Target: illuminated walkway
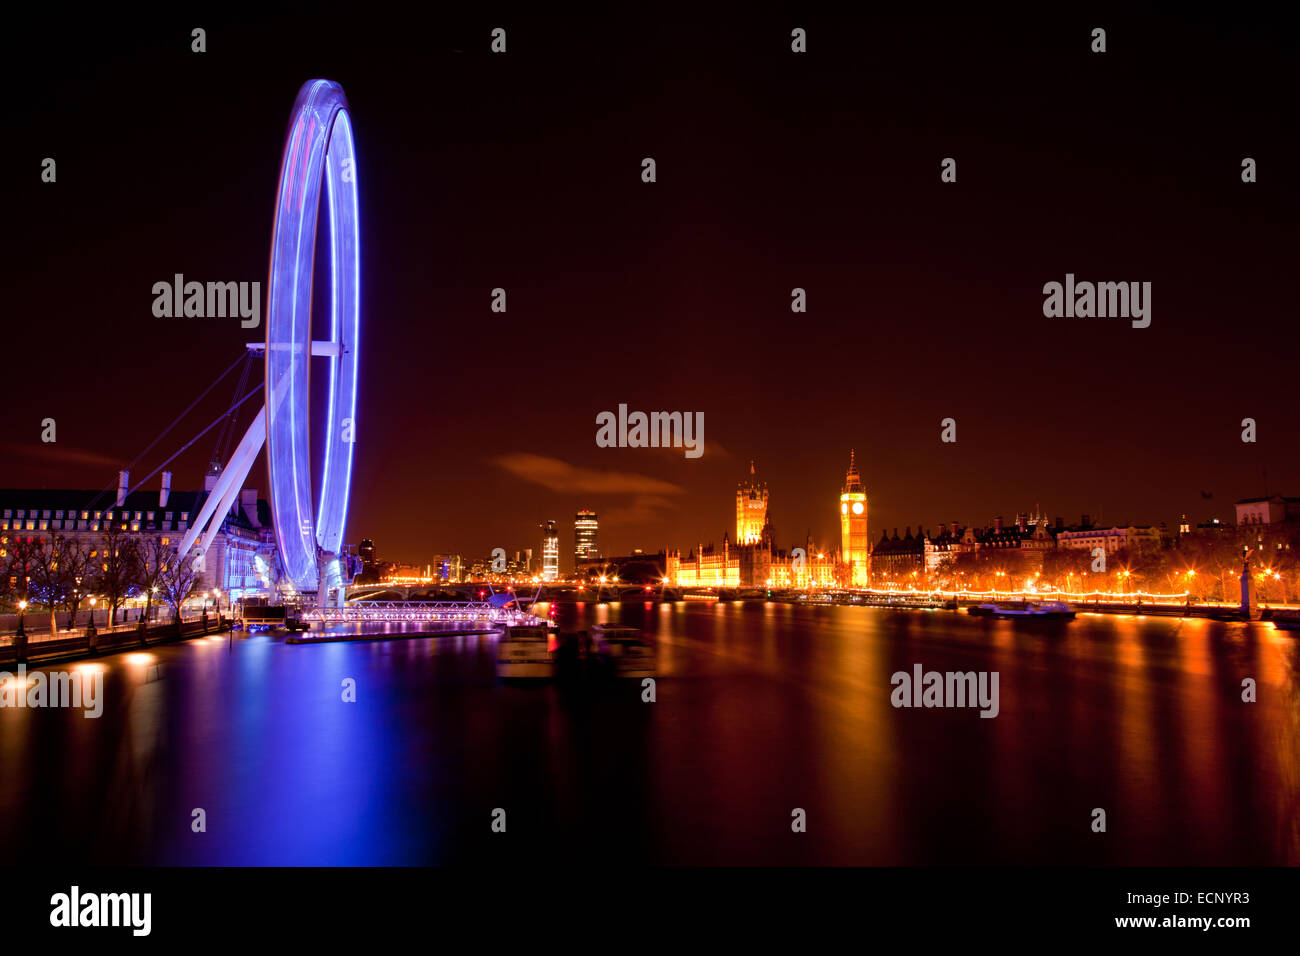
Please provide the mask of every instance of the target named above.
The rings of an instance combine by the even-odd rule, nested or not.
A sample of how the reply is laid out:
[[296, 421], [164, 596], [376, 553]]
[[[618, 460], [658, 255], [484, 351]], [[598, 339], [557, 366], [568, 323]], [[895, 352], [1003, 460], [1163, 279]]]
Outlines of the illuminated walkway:
[[341, 607], [314, 608], [303, 612], [300, 619], [311, 623], [343, 623], [366, 622], [398, 623], [405, 622], [469, 622], [508, 625], [539, 625], [545, 623], [543, 619], [518, 609], [499, 607], [487, 602], [359, 602]]

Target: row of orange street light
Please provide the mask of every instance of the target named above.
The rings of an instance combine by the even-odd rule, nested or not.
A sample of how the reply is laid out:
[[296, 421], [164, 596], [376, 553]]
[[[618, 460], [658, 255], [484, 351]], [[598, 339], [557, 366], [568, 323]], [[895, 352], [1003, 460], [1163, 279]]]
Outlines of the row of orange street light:
[[[1073, 583], [1077, 577], [1082, 585], [1089, 576], [1089, 572], [1067, 573], [1065, 587], [1044, 585], [1041, 571], [1026, 577], [1020, 590], [996, 587], [997, 582], [1011, 583], [1012, 573], [1005, 571], [991, 572], [996, 586], [985, 590], [969, 588], [965, 583], [968, 576], [964, 571], [956, 575], [956, 587], [917, 587], [920, 572], [912, 572], [905, 581], [887, 581], [877, 588], [846, 588], [831, 580], [815, 580], [793, 590], [836, 589], [869, 593], [960, 594], [1044, 595], [1048, 594], [1069, 595], [1073, 594], [1116, 598], [1140, 596], [1144, 597], [1187, 600], [1191, 593], [1191, 585], [1198, 575], [1197, 569], [1189, 569], [1168, 576], [1171, 582], [1186, 578], [1187, 589], [1166, 594], [1128, 590], [1134, 574], [1130, 569], [1122, 569], [1114, 572], [1121, 587], [1117, 590], [1074, 590]], [[1270, 567], [1258, 570], [1253, 576], [1258, 581], [1275, 581], [1281, 583], [1285, 602], [1285, 581], [1278, 571]], [[675, 586], [709, 588], [735, 587], [739, 585], [719, 580], [689, 585], [679, 579]], [[597, 579], [600, 586], [621, 584], [619, 576], [602, 575]], [[509, 584], [544, 584], [539, 576], [510, 580]], [[550, 584], [575, 586], [581, 592], [591, 586], [578, 581], [555, 581]], [[665, 577], [657, 583], [664, 587], [673, 586], [674, 581]], [[773, 578], [765, 582], [768, 589], [776, 586]], [[408, 583], [433, 583], [424, 579], [412, 580]], [[647, 585], [643, 590], [652, 591], [654, 587]], [[1105, 578], [1102, 573], [1093, 578]], [[380, 583], [400, 583], [395, 580]]]

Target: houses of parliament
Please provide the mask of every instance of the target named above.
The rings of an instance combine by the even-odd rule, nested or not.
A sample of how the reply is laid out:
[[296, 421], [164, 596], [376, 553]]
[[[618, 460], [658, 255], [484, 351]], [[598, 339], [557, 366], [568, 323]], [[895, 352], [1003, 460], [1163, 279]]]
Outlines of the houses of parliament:
[[867, 586], [870, 574], [867, 497], [852, 453], [839, 501], [841, 533], [840, 548], [820, 549], [810, 537], [803, 545], [786, 551], [777, 548], [769, 511], [769, 491], [765, 482], [759, 482], [752, 461], [748, 478], [738, 484], [736, 495], [736, 527], [734, 540], [725, 532], [720, 547], [700, 543], [684, 558], [678, 550], [666, 552], [666, 576], [671, 584], [686, 587], [766, 587]]

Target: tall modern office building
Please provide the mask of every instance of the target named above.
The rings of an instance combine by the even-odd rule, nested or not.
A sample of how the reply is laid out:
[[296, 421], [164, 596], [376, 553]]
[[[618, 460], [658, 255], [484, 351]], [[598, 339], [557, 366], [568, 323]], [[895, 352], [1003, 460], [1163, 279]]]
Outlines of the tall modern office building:
[[376, 561], [376, 550], [373, 540], [367, 538], [361, 540], [357, 550], [357, 553], [362, 563], [363, 572], [368, 573], [375, 569]]
[[439, 581], [446, 583], [457, 583], [461, 581], [463, 573], [463, 565], [461, 556], [456, 554], [439, 554], [434, 556], [432, 564], [432, 576]]
[[599, 557], [598, 538], [598, 525], [597, 514], [593, 511], [584, 509], [578, 512], [575, 517], [574, 528], [574, 549], [575, 567], [579, 566], [580, 562]]
[[551, 582], [558, 580], [559, 576], [558, 538], [555, 520], [547, 520], [543, 526], [542, 557], [542, 581]]

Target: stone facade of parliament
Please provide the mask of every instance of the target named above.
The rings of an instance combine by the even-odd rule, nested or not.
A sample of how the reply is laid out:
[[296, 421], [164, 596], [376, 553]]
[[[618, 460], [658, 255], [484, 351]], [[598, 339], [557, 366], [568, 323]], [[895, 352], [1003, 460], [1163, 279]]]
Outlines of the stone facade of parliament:
[[[844, 560], [839, 549], [822, 550], [810, 539], [801, 546], [787, 551], [775, 548], [775, 535], [769, 513], [769, 493], [766, 483], [758, 482], [752, 462], [749, 478], [738, 485], [736, 496], [736, 526], [735, 539], [724, 533], [721, 546], [699, 544], [684, 557], [677, 551], [668, 551], [666, 557], [666, 576], [673, 585], [687, 587], [751, 587], [800, 588], [851, 584], [860, 575], [866, 576], [866, 569], [859, 570]], [[865, 494], [860, 532], [855, 521], [853, 529], [865, 544]], [[865, 547], [857, 556], [859, 564], [866, 565]], [[856, 477], [852, 463], [849, 470]]]

